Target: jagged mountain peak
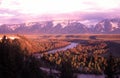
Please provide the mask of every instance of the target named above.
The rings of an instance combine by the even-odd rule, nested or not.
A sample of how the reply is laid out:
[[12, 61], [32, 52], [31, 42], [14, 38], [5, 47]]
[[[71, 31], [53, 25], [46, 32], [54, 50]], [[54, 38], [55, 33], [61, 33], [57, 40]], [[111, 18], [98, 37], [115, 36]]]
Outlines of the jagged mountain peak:
[[6, 24], [0, 25], [0, 33], [42, 33], [57, 34], [72, 34], [87, 33], [117, 33], [115, 32], [120, 33], [120, 18], [113, 18], [111, 19], [104, 19], [96, 24], [96, 25], [93, 26], [92, 24], [91, 27], [89, 27], [86, 25], [81, 23], [80, 20], [58, 20], [46, 21], [34, 22], [30, 22], [18, 24]]
[[112, 19], [105, 19], [96, 24], [95, 29], [96, 32], [100, 32], [105, 33], [115, 32], [116, 30], [120, 29], [120, 19], [116, 18]]

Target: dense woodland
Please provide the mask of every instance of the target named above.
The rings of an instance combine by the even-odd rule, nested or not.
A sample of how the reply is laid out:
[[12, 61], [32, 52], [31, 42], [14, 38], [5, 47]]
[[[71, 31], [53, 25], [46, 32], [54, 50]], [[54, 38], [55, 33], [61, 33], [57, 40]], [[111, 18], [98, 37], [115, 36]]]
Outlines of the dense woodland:
[[[120, 57], [118, 57], [112, 56], [112, 53], [109, 53], [107, 56], [103, 54], [105, 54], [109, 52], [109, 49], [108, 42], [104, 41], [93, 41], [88, 41], [84, 44], [80, 44], [73, 48], [65, 51], [60, 51], [53, 54], [51, 54], [45, 53], [49, 50], [53, 48], [50, 47], [54, 45], [53, 49], [54, 48], [56, 47], [56, 48], [70, 44], [69, 43], [69, 42], [64, 45], [58, 43], [58, 41], [57, 41], [53, 43], [53, 41], [41, 43], [40, 42], [35, 45], [39, 45], [39, 51], [38, 51], [41, 55], [42, 57], [38, 59], [33, 56], [33, 52], [31, 51], [37, 51], [32, 49], [34, 48], [32, 43], [32, 42], [26, 38], [22, 36], [18, 36], [22, 39], [17, 39], [11, 40], [5, 36], [4, 35], [2, 39], [0, 42], [0, 78], [54, 78], [58, 77], [59, 78], [75, 78], [74, 73], [95, 74], [105, 74], [109, 77], [107, 78], [113, 78], [114, 75], [116, 75], [120, 74]], [[48, 68], [57, 70], [61, 73], [54, 74], [53, 72], [47, 72], [40, 69], [40, 67], [48, 67]], [[44, 49], [48, 49], [46, 50], [44, 52]], [[61, 41], [60, 43], [62, 43]], [[32, 45], [30, 45], [31, 43]], [[41, 52], [40, 50], [41, 48]], [[28, 42], [25, 42], [26, 41]]]
[[112, 65], [110, 66], [112, 71], [113, 71], [115, 75], [116, 74], [120, 73], [120, 67], [119, 69], [120, 63], [120, 58], [118, 57], [113, 57], [112, 54], [107, 55], [109, 56], [104, 56], [104, 54], [108, 52], [109, 47], [107, 46], [106, 42], [102, 41], [88, 41], [88, 43], [86, 44], [80, 44], [76, 47], [71, 49], [69, 49], [65, 51], [56, 52], [55, 54], [46, 54], [48, 53], [43, 54], [43, 58], [41, 58], [48, 62], [52, 63], [52, 64], [57, 66], [57, 68], [61, 68], [62, 67], [62, 63], [65, 62], [70, 62], [71, 65], [75, 72], [84, 73], [98, 74], [102, 74], [106, 72], [106, 68], [109, 64], [108, 65], [109, 61], [110, 60], [108, 59], [113, 60], [109, 62], [112, 62]]

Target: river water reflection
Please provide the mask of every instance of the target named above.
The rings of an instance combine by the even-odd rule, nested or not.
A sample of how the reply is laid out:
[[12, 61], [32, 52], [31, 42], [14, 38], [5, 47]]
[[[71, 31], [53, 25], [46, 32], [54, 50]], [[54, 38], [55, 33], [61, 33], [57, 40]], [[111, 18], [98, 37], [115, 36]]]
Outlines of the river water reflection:
[[62, 51], [72, 48], [76, 47], [78, 44], [79, 43], [72, 43], [74, 42], [70, 43], [70, 45], [60, 48], [49, 51], [46, 53], [54, 53], [58, 51]]

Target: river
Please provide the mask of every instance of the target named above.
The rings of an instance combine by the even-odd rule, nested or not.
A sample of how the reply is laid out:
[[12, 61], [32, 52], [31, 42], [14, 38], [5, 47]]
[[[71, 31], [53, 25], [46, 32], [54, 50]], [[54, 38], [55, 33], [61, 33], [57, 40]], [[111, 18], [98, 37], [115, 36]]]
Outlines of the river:
[[[50, 53], [48, 54], [52, 53], [55, 53], [56, 52], [65, 50], [76, 47], [79, 43], [71, 42], [70, 44], [64, 47], [51, 50], [46, 53]], [[41, 59], [41, 53], [34, 53], [33, 56], [39, 59], [40, 57]]]
[[62, 51], [72, 48], [76, 47], [78, 44], [79, 43], [75, 43], [73, 42], [68, 45], [64, 47], [52, 50], [51, 50], [46, 53], [54, 53], [58, 51]]

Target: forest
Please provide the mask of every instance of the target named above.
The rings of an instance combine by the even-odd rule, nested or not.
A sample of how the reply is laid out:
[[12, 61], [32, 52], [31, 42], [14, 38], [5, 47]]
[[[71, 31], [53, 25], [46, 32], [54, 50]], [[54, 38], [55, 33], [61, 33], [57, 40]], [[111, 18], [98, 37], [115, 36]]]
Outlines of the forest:
[[[77, 78], [75, 74], [75, 73], [84, 74], [91, 74], [98, 75], [105, 74], [106, 76], [106, 78], [114, 78], [114, 76], [118, 76], [120, 73], [120, 57], [117, 57], [112, 54], [111, 49], [111, 44], [116, 45], [110, 42], [112, 41], [96, 40], [86, 40], [86, 41], [82, 43], [78, 43], [78, 44], [76, 47], [61, 51], [58, 51], [54, 53], [46, 53], [50, 50], [55, 49], [69, 45], [71, 43], [69, 40], [65, 40], [49, 39], [47, 41], [47, 39], [43, 41], [38, 39], [27, 39], [25, 36], [17, 35], [20, 39], [16, 39], [12, 40], [8, 38], [8, 37], [4, 35], [0, 41], [0, 78]], [[41, 57], [39, 58], [35, 57], [34, 55], [35, 53], [39, 53]], [[47, 68], [51, 70], [47, 71], [46, 71], [41, 68]], [[58, 72], [53, 72], [53, 70], [55, 70]]]
[[55, 65], [58, 70], [62, 68], [63, 61], [64, 62], [69, 62], [70, 65], [71, 63], [72, 68], [74, 71], [75, 72], [84, 73], [88, 74], [86, 73], [95, 74], [101, 74], [106, 72], [107, 71], [106, 68], [109, 64], [109, 60], [110, 60], [112, 64], [111, 67], [112, 73], [116, 74], [120, 73], [119, 67], [120, 65], [120, 58], [118, 57], [113, 57], [111, 52], [108, 56], [103, 55], [108, 52], [109, 47], [108, 47], [106, 42], [102, 41], [88, 41], [88, 43], [86, 44], [80, 44], [75, 47], [76, 48], [69, 49], [65, 51], [55, 52], [57, 53], [51, 54], [43, 53], [43, 55], [42, 59], [53, 65]]

